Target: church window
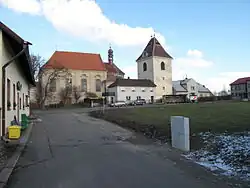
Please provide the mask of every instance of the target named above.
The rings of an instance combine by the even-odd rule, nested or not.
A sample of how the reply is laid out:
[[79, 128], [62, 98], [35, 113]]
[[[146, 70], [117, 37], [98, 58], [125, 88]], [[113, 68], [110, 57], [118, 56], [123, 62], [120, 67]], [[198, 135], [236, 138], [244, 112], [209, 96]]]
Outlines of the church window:
[[147, 71], [147, 65], [144, 61], [143, 66], [143, 71]]
[[86, 78], [82, 78], [81, 81], [81, 91], [86, 92], [87, 90], [87, 79]]
[[101, 86], [102, 84], [100, 79], [96, 79], [96, 92], [101, 92]]
[[165, 70], [165, 63], [163, 62], [161, 62], [161, 70]]

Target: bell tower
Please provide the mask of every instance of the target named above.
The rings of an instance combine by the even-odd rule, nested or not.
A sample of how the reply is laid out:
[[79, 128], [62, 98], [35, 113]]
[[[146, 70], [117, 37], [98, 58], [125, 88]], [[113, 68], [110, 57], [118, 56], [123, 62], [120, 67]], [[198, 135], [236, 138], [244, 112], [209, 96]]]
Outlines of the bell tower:
[[173, 59], [165, 50], [156, 38], [155, 36], [152, 36], [150, 40], [140, 56], [138, 58], [136, 61], [137, 63], [137, 67], [138, 79], [148, 79], [152, 81], [156, 84], [156, 89], [155, 98], [158, 99], [162, 98], [163, 95], [171, 95], [172, 93], [172, 59]]

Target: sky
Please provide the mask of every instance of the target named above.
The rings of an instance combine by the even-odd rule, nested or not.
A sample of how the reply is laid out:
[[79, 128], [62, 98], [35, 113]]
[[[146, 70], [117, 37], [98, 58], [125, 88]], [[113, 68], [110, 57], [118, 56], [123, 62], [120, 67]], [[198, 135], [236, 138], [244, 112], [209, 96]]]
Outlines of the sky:
[[154, 34], [168, 53], [174, 58], [172, 62], [172, 80], [178, 80], [187, 77], [192, 78], [209, 88], [212, 92], [216, 91], [220, 91], [225, 88], [229, 90], [229, 84], [233, 81], [240, 77], [250, 76], [250, 0], [143, 0], [66, 0], [0, 0], [0, 20], [18, 34], [24, 39], [29, 41], [33, 44], [30, 49], [32, 53], [40, 55], [47, 60], [49, 59], [55, 50], [62, 51], [69, 51], [91, 53], [99, 53], [104, 61], [107, 61], [107, 53], [110, 43], [114, 52], [114, 61], [130, 78], [137, 78], [137, 65], [135, 61], [142, 52], [152, 35]]

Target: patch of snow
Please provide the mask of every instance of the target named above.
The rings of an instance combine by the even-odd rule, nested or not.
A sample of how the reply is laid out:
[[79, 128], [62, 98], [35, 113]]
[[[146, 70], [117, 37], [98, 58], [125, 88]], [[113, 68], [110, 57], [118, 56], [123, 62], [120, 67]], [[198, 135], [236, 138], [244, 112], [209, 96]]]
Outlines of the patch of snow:
[[202, 149], [195, 151], [185, 155], [186, 158], [192, 160], [201, 165], [213, 171], [227, 176], [236, 177], [246, 180], [250, 181], [250, 133], [241, 133], [230, 135], [225, 133], [225, 134], [216, 135], [209, 132], [201, 133], [198, 135], [202, 138], [205, 145]]

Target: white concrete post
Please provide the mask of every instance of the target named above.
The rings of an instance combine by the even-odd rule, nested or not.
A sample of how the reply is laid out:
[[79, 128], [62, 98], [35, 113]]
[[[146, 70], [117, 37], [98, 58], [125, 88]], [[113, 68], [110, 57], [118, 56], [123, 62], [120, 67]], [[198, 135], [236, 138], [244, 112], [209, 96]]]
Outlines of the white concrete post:
[[181, 116], [171, 116], [171, 131], [172, 143], [172, 147], [185, 151], [189, 151], [190, 149], [189, 126], [189, 118]]

